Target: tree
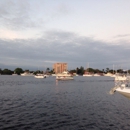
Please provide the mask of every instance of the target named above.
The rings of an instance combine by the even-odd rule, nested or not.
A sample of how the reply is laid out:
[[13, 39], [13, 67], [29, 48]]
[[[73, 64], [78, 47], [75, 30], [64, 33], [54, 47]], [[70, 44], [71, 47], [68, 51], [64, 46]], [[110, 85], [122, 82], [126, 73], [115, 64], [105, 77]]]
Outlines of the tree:
[[94, 73], [96, 71], [92, 68], [87, 68], [87, 71], [91, 73]]
[[14, 74], [15, 73], [19, 75], [24, 72], [23, 71], [21, 68], [17, 68], [14, 70]]
[[81, 66], [80, 69], [81, 74], [84, 74], [84, 67]]
[[74, 70], [71, 70], [68, 72], [72, 73], [76, 73], [76, 72], [75, 68]]
[[122, 69], [118, 69], [117, 72], [118, 73], [123, 73], [123, 70]]
[[3, 72], [4, 75], [8, 74], [6, 75], [12, 75], [13, 71], [6, 69], [4, 69]]
[[0, 74], [2, 74], [2, 70], [0, 68]]
[[49, 70], [51, 69], [47, 68], [46, 71], [46, 73], [49, 73]]
[[109, 72], [109, 68], [106, 68], [106, 72]]

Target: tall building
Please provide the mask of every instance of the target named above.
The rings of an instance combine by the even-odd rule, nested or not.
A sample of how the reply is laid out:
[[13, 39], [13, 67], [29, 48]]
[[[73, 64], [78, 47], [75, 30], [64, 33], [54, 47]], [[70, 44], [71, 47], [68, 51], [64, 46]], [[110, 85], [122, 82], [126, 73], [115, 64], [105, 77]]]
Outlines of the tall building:
[[67, 70], [68, 66], [67, 63], [57, 63], [53, 64], [53, 67], [55, 74], [59, 73], [63, 73], [62, 72]]

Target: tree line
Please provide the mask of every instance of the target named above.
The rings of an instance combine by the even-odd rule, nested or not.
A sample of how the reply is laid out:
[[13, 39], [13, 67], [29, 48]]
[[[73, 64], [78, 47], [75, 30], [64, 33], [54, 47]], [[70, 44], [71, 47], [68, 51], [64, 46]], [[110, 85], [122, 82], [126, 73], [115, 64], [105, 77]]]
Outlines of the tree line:
[[[118, 72], [116, 73], [124, 73], [123, 69], [113, 70], [114, 69], [105, 68], [107, 69], [102, 69], [102, 70], [90, 68], [84, 69], [85, 68], [81, 66], [80, 68], [76, 67], [78, 68], [71, 70], [68, 71], [71, 73], [75, 73], [81, 75], [82, 75], [86, 72], [95, 73], [109, 73], [107, 72], [112, 73], [116, 74], [114, 73]], [[48, 67], [45, 71], [45, 72], [38, 70], [34, 71], [24, 70], [21, 68], [17, 68], [13, 70], [14, 71], [7, 69], [2, 69], [4, 70], [0, 69], [0, 74], [3, 75], [11, 75], [15, 73], [16, 74], [20, 75], [22, 73], [27, 72], [36, 74], [39, 73], [46, 73], [53, 74], [54, 72], [54, 71], [49, 69]], [[130, 73], [130, 70], [128, 70], [128, 73]], [[127, 73], [126, 71], [125, 73]]]
[[6, 68], [7, 69], [2, 69], [4, 70], [0, 69], [0, 74], [3, 75], [9, 75], [16, 74], [20, 75], [20, 74], [25, 72], [37, 74], [38, 73], [53, 73], [53, 70], [50, 70], [48, 67], [45, 72], [38, 70], [34, 71], [30, 71], [28, 68], [28, 70], [24, 70], [21, 68], [17, 68], [13, 70], [13, 71]]
[[122, 71], [124, 70], [122, 69], [115, 70], [107, 68], [106, 69], [102, 69], [102, 70], [90, 68], [84, 69], [85, 68], [81, 66], [80, 68], [77, 67], [76, 69], [72, 70], [70, 70], [70, 73], [75, 73], [81, 75], [83, 75], [85, 72], [94, 73], [92, 74], [97, 73], [114, 73], [112, 74], [119, 73], [128, 73], [126, 72], [130, 73], [130, 70], [126, 71]]

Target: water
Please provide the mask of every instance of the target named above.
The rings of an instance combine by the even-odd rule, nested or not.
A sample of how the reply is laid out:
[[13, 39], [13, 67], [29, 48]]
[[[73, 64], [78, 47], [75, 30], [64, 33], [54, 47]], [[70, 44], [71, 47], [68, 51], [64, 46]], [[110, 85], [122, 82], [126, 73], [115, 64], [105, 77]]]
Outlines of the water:
[[51, 77], [44, 79], [36, 79], [33, 77], [11, 76], [2, 76], [1, 74], [0, 79], [0, 130], [48, 130], [52, 129], [53, 130], [128, 130], [130, 127], [130, 114], [129, 110], [130, 106], [130, 100], [117, 93], [113, 95], [109, 94], [110, 89], [114, 86], [114, 82], [112, 78], [106, 77], [84, 77], [80, 76], [74, 77], [74, 80], [66, 81], [60, 81], [56, 82], [55, 77]]

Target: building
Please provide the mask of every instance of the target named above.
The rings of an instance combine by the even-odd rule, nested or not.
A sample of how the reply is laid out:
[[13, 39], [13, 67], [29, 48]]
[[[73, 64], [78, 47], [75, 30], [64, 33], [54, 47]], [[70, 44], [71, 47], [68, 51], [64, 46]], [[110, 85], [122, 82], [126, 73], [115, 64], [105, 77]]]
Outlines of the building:
[[62, 72], [67, 70], [68, 66], [67, 63], [57, 63], [53, 64], [53, 67], [55, 74], [59, 73], [63, 73]]

